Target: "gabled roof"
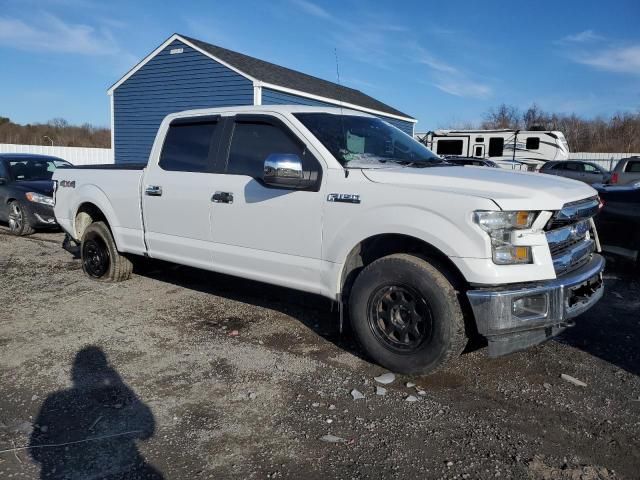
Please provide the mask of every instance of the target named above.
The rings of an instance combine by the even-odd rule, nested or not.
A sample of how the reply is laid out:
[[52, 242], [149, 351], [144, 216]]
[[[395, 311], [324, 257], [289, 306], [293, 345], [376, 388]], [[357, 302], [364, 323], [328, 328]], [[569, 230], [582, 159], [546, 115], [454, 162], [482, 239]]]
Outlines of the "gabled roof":
[[139, 63], [109, 89], [110, 94], [147, 62], [175, 40], [179, 40], [249, 79], [253, 81], [255, 86], [261, 86], [336, 104], [342, 104], [346, 107], [359, 107], [369, 112], [386, 115], [408, 121], [417, 122], [414, 118], [363, 93], [358, 90], [350, 88], [246, 55], [179, 34], [175, 34]]

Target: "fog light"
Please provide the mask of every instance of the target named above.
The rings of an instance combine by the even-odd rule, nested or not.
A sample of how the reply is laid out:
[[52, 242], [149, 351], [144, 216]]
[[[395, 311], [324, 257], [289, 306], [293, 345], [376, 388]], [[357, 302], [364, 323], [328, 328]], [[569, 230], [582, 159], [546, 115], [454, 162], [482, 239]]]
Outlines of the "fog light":
[[510, 264], [524, 264], [531, 263], [532, 261], [531, 247], [527, 246], [518, 246], [504, 245], [502, 246], [495, 246], [493, 252], [493, 257], [494, 263], [501, 265]]
[[518, 298], [513, 301], [512, 306], [512, 312], [514, 316], [521, 318], [525, 318], [529, 319], [533, 317], [538, 318], [543, 318], [547, 316], [548, 310], [548, 298], [547, 294], [543, 293]]

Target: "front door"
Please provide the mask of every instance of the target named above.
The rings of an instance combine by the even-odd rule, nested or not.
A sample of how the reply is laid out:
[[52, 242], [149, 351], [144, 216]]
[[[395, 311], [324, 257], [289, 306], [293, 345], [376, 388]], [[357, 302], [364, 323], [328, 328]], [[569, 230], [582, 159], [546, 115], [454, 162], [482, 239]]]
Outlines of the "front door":
[[[322, 225], [321, 211], [323, 199], [321, 191], [322, 169], [320, 163], [285, 118], [267, 115], [237, 115], [232, 121], [225, 175], [215, 175], [216, 200], [212, 203], [213, 260], [216, 270], [277, 284], [315, 292], [319, 291], [321, 280], [319, 273], [321, 263]], [[296, 154], [302, 159], [304, 170], [317, 178], [316, 188], [299, 190], [267, 186], [261, 181], [265, 158], [272, 154]]]
[[145, 228], [145, 238], [150, 256], [183, 264], [204, 268], [211, 268], [212, 261], [210, 217], [211, 213], [211, 198], [214, 191], [213, 172], [221, 134], [222, 124], [217, 117], [197, 117], [174, 120], [169, 127], [162, 150], [154, 165], [150, 165], [143, 178], [142, 193], [143, 213]]

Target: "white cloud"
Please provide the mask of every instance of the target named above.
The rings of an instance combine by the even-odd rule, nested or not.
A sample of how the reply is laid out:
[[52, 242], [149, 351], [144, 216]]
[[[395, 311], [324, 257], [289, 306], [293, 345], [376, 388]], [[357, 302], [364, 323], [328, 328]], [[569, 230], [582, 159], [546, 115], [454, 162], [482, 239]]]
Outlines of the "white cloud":
[[601, 70], [619, 73], [628, 73], [640, 75], [640, 45], [630, 45], [632, 46], [619, 47], [606, 49], [593, 52], [583, 52], [573, 55], [572, 58], [575, 62], [590, 66]]
[[323, 8], [316, 4], [308, 0], [289, 0], [294, 4], [302, 10], [310, 15], [329, 20], [334, 18], [330, 13]]
[[492, 90], [490, 86], [480, 83], [475, 82], [462, 78], [439, 78], [433, 85], [440, 90], [451, 95], [460, 97], [483, 98], [489, 98], [492, 94]]
[[440, 72], [452, 74], [457, 74], [458, 70], [457, 68], [448, 64], [438, 60], [430, 56], [425, 56], [421, 58], [420, 57], [419, 62], [426, 65], [432, 69]]
[[114, 55], [122, 53], [115, 40], [107, 28], [98, 30], [88, 25], [66, 23], [61, 19], [51, 14], [43, 13], [33, 17], [28, 23], [20, 19], [0, 16], [0, 45], [31, 51], [41, 52], [72, 53], [87, 55]]
[[343, 18], [334, 16], [328, 11], [309, 0], [289, 0], [291, 4], [304, 13], [325, 21], [332, 26], [326, 37], [332, 41], [332, 45], [338, 49], [339, 54], [344, 53], [355, 60], [373, 65], [378, 68], [397, 71], [408, 63], [414, 66], [418, 64], [428, 67], [427, 73], [431, 78], [430, 82], [439, 89], [451, 95], [474, 98], [486, 98], [492, 94], [492, 88], [480, 82], [473, 80], [474, 75], [461, 68], [438, 58], [420, 45], [406, 27], [375, 16], [369, 12], [360, 16], [360, 21], [356, 23]]
[[570, 43], [583, 43], [599, 41], [605, 39], [600, 35], [596, 34], [593, 30], [589, 29], [581, 32], [563, 37], [559, 42]]

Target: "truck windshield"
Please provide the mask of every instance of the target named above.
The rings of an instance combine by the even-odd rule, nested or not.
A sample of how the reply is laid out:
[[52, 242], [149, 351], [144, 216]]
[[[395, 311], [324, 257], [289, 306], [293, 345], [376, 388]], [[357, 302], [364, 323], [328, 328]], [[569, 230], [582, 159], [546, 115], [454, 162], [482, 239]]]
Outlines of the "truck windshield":
[[379, 167], [392, 163], [415, 167], [423, 167], [437, 165], [448, 165], [445, 161], [436, 155], [423, 145], [397, 128], [377, 118], [352, 115], [341, 115], [326, 113], [298, 113], [294, 116], [304, 124], [345, 168], [364, 168]]
[[63, 166], [70, 166], [71, 164], [65, 161], [51, 158], [52, 159], [31, 159], [11, 160], [8, 162], [12, 176], [15, 181], [49, 180], [51, 180], [53, 173], [56, 168]]

